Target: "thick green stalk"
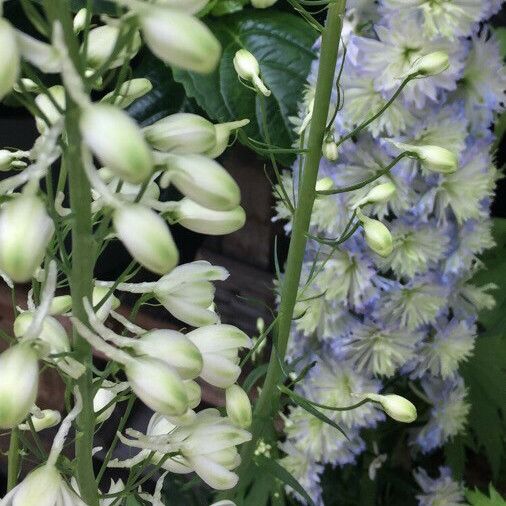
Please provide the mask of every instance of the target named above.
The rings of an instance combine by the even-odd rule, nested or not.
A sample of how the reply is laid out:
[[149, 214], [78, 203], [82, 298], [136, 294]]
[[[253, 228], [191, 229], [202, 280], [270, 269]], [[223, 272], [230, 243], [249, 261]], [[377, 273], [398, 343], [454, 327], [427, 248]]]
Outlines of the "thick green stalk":
[[248, 482], [248, 475], [252, 475], [251, 468], [254, 451], [260, 439], [266, 436], [265, 432], [273, 423], [279, 408], [280, 393], [277, 388], [282, 376], [282, 372], [279, 361], [285, 358], [297, 296], [312, 210], [316, 194], [315, 189], [322, 152], [322, 147], [335, 75], [338, 51], [342, 27], [342, 18], [345, 11], [346, 0], [337, 0], [329, 4], [326, 24], [322, 36], [320, 60], [311, 125], [308, 140], [308, 150], [300, 183], [297, 206], [294, 217], [291, 239], [281, 293], [281, 301], [277, 322], [277, 336], [275, 347], [271, 354], [268, 370], [261, 394], [255, 406], [254, 423], [252, 429], [252, 441], [245, 446], [242, 454], [243, 464], [240, 473], [241, 480], [238, 491], [239, 501]]
[[20, 460], [19, 445], [19, 434], [17, 428], [13, 428], [11, 432], [10, 439], [10, 444], [8, 454], [8, 462], [7, 491], [12, 490], [16, 486], [19, 469]]

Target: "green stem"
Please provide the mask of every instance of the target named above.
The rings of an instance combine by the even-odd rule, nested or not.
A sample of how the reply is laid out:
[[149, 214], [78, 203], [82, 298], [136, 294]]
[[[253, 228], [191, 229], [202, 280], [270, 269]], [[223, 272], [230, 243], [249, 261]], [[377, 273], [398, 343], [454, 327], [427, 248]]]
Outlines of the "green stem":
[[7, 491], [12, 490], [16, 485], [19, 472], [20, 463], [19, 442], [19, 429], [13, 428], [11, 432], [10, 438], [10, 442], [8, 454], [8, 466], [7, 487]]
[[261, 394], [255, 406], [254, 423], [252, 427], [252, 439], [243, 449], [242, 460], [243, 464], [239, 471], [241, 481], [238, 490], [238, 500], [243, 495], [248, 484], [247, 477], [254, 474], [251, 469], [254, 451], [259, 441], [263, 437], [268, 426], [273, 424], [273, 420], [279, 409], [280, 393], [277, 387], [283, 372], [278, 359], [284, 360], [289, 339], [294, 308], [296, 303], [312, 210], [316, 194], [315, 189], [321, 157], [322, 145], [324, 137], [334, 79], [346, 0], [338, 0], [329, 5], [326, 25], [322, 35], [320, 63], [316, 88], [314, 106], [308, 142], [308, 150], [299, 190], [298, 205], [294, 216], [292, 233], [281, 294], [281, 304], [279, 309], [278, 318], [276, 351], [272, 352], [266, 377]]

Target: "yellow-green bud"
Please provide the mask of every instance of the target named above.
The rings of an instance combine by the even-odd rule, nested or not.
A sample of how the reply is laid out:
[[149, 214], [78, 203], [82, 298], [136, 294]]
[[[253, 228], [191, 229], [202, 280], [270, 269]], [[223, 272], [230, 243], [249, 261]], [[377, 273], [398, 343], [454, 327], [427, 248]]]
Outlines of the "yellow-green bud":
[[146, 43], [154, 54], [164, 62], [171, 65], [199, 73], [210, 73], [217, 67], [221, 54], [221, 45], [206, 25], [198, 19], [188, 13], [156, 7], [151, 5], [139, 12], [141, 27]]
[[105, 421], [111, 416], [116, 406], [116, 402], [113, 402], [117, 395], [114, 389], [108, 388], [99, 388], [96, 393], [93, 399], [93, 409], [96, 415], [95, 422], [97, 424], [103, 423]]
[[119, 238], [131, 255], [142, 265], [153, 272], [160, 274], [166, 274], [177, 265], [179, 254], [167, 224], [159, 215], [150, 209], [139, 204], [128, 204], [114, 211], [113, 222], [115, 229]]
[[[38, 107], [45, 117], [45, 119], [39, 116], [35, 118], [37, 130], [41, 133], [45, 132], [47, 128], [54, 124], [61, 118], [61, 113], [55, 105], [56, 103], [60, 109], [64, 111], [66, 106], [65, 88], [60, 85], [56, 85], [49, 88], [48, 91], [51, 95], [51, 99], [46, 93], [41, 93], [35, 97], [35, 101]], [[46, 120], [48, 121], [49, 125], [47, 124]]]
[[0, 429], [10, 429], [17, 426], [26, 418], [35, 402], [38, 388], [39, 371], [38, 368], [38, 358], [36, 353], [30, 343], [20, 343], [8, 349], [0, 354]]
[[4, 271], [14, 282], [26, 282], [30, 280], [42, 261], [47, 247], [54, 233], [54, 226], [53, 222], [47, 213], [44, 204], [37, 196], [21, 195], [3, 205], [0, 211], [0, 270]]
[[[53, 427], [57, 425], [61, 422], [61, 415], [59, 411], [48, 409], [41, 411], [39, 416], [33, 415], [30, 417], [34, 430], [37, 432]], [[18, 426], [19, 429], [25, 431], [30, 431], [31, 427], [29, 423], [23, 423]]]
[[14, 30], [8, 21], [0, 17], [0, 46], [2, 56], [0, 60], [0, 101], [11, 91], [19, 75], [20, 61], [20, 57], [16, 37]]
[[81, 32], [85, 27], [86, 23], [87, 15], [88, 12], [86, 8], [81, 8], [76, 14], [74, 17], [73, 22], [73, 28], [75, 33], [77, 34]]
[[358, 210], [357, 215], [362, 223], [367, 244], [374, 252], [383, 257], [389, 256], [393, 250], [393, 241], [391, 233], [383, 223], [377, 220], [365, 216]]
[[336, 143], [333, 139], [329, 141], [325, 141], [322, 148], [322, 153], [324, 157], [328, 160], [333, 162], [337, 161], [338, 157], [338, 148]]
[[57, 315], [64, 314], [70, 311], [72, 307], [72, 297], [69, 295], [58, 296], [54, 297], [51, 303], [50, 310], [50, 315]]
[[136, 78], [127, 81], [121, 86], [117, 95], [113, 92], [108, 93], [102, 100], [102, 102], [110, 103], [122, 108], [126, 108], [139, 98], [150, 92], [152, 89], [152, 84], [148, 79], [142, 78]]
[[442, 51], [435, 51], [419, 58], [414, 62], [412, 67], [410, 70], [410, 74], [417, 72], [419, 75], [426, 76], [433, 76], [441, 73], [448, 69], [450, 65], [448, 54]]
[[251, 425], [252, 419], [252, 411], [250, 399], [244, 390], [237, 385], [232, 385], [226, 389], [226, 408], [227, 414], [233, 424], [246, 430]]
[[447, 174], [455, 172], [458, 168], [458, 159], [455, 153], [445, 148], [432, 145], [427, 145], [423, 146], [410, 146], [409, 149], [417, 154], [424, 166], [428, 169], [437, 172]]
[[227, 148], [229, 144], [231, 134], [235, 131], [249, 124], [250, 120], [245, 119], [237, 121], [228, 123], [216, 124], [215, 127], [215, 145], [210, 149], [203, 154], [208, 157], [212, 158], [216, 158], [220, 156]]
[[116, 176], [130, 183], [139, 184], [148, 179], [152, 175], [153, 162], [150, 150], [144, 139], [141, 131], [133, 120], [123, 111], [113, 106], [106, 104], [95, 104], [85, 109], [81, 117], [80, 126], [84, 141], [104, 166], [108, 167]]
[[404, 423], [410, 423], [416, 420], [417, 416], [417, 411], [415, 406], [408, 400], [401, 396], [394, 394], [383, 395], [375, 394], [368, 394], [366, 398], [381, 405], [386, 414], [395, 420]]
[[325, 177], [320, 179], [316, 181], [315, 189], [317, 192], [322, 191], [327, 191], [333, 189], [334, 185], [334, 181], [329, 177]]
[[243, 208], [239, 206], [229, 211], [217, 211], [206, 208], [187, 198], [181, 200], [178, 207], [174, 214], [177, 222], [186, 228], [195, 232], [210, 235], [224, 235], [232, 233], [240, 229], [244, 226], [246, 220], [246, 216]]
[[371, 189], [367, 194], [354, 205], [354, 207], [359, 207], [368, 204], [381, 203], [386, 202], [395, 194], [396, 190], [395, 186], [392, 182], [388, 182], [376, 186]]
[[236, 52], [233, 61], [234, 67], [239, 77], [244, 80], [251, 82], [257, 91], [267, 97], [271, 95], [271, 91], [265, 85], [260, 77], [260, 69], [258, 61], [253, 54], [245, 49], [241, 49]]

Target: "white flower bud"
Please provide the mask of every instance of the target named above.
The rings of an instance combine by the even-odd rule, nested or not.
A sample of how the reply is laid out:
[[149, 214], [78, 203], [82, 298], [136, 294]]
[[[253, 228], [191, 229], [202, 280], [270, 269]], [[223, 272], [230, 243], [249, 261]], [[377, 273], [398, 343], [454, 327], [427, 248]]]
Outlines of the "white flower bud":
[[433, 76], [441, 73], [448, 69], [450, 65], [448, 54], [442, 51], [435, 51], [419, 58], [413, 64], [409, 72], [409, 74], [417, 73], [422, 76]]
[[54, 297], [51, 303], [49, 314], [54, 315], [59, 315], [64, 314], [70, 311], [72, 307], [72, 297], [69, 295], [58, 296]]
[[228, 325], [218, 324], [199, 328], [188, 333], [186, 337], [192, 341], [201, 352], [203, 359], [203, 369], [200, 375], [202, 379], [215, 386], [222, 388], [226, 388], [234, 384], [239, 376], [241, 371], [239, 365], [238, 352], [240, 348], [250, 348], [252, 345], [251, 339], [243, 332], [234, 326]]
[[36, 84], [33, 80], [26, 78], [22, 78], [18, 81], [21, 81], [22, 86], [18, 83], [15, 84], [13, 88], [16, 91], [21, 92], [26, 91], [32, 93], [37, 93], [41, 91], [41, 90], [38, 84]]
[[22, 168], [26, 166], [26, 163], [18, 161], [19, 159], [25, 157], [28, 153], [21, 151], [12, 151], [5, 149], [0, 149], [0, 172], [8, 171], [15, 167]]
[[236, 52], [233, 61], [234, 67], [239, 77], [252, 83], [257, 91], [267, 97], [271, 95], [271, 91], [264, 84], [260, 77], [260, 68], [257, 60], [254, 55], [245, 49], [241, 49]]
[[87, 16], [88, 12], [86, 8], [81, 8], [76, 14], [74, 17], [73, 22], [73, 28], [75, 33], [77, 34], [84, 30], [86, 23]]
[[199, 376], [203, 366], [203, 361], [201, 353], [195, 345], [183, 334], [174, 330], [158, 329], [149, 332], [141, 336], [135, 343], [134, 348], [137, 353], [160, 359], [176, 370], [182, 379], [193, 379]]
[[41, 133], [43, 133], [48, 129], [48, 125], [44, 119], [48, 120], [50, 126], [55, 124], [61, 117], [61, 113], [55, 105], [55, 102], [63, 112], [66, 106], [66, 97], [65, 88], [60, 85], [56, 85], [49, 88], [48, 91], [52, 97], [48, 97], [46, 93], [41, 93], [35, 97], [35, 101], [38, 107], [45, 117], [45, 119], [39, 116], [35, 118], [37, 130]]
[[0, 46], [2, 53], [0, 61], [0, 101], [11, 91], [19, 75], [20, 59], [15, 33], [12, 27], [8, 21], [0, 17]]
[[171, 152], [177, 154], [198, 154], [203, 153], [213, 148], [216, 142], [216, 137], [215, 126], [206, 119], [198, 115], [189, 113], [178, 113], [166, 117], [144, 128], [143, 132], [146, 139], [156, 150]]
[[102, 102], [110, 103], [121, 108], [126, 108], [131, 105], [134, 101], [150, 92], [152, 89], [152, 84], [148, 79], [142, 78], [136, 78], [127, 81], [122, 84], [116, 97], [114, 92], [109, 93], [103, 97]]
[[[39, 432], [46, 429], [53, 427], [57, 425], [61, 422], [61, 415], [59, 411], [48, 409], [46, 409], [41, 411], [39, 416], [31, 415], [31, 421], [36, 432]], [[30, 423], [23, 423], [18, 426], [19, 429], [25, 431], [31, 431]]]
[[210, 73], [217, 67], [221, 54], [221, 48], [218, 41], [206, 25], [196, 18], [187, 13], [156, 7], [151, 5], [139, 12], [141, 26], [145, 41], [153, 53], [165, 63], [188, 70], [201, 73]]
[[235, 181], [225, 169], [215, 161], [200, 155], [165, 155], [168, 171], [167, 176], [180, 192], [198, 204], [209, 209], [217, 211], [229, 211], [238, 207], [241, 199], [240, 189]]
[[95, 422], [96, 424], [100, 424], [109, 419], [113, 412], [116, 406], [116, 402], [113, 402], [117, 395], [117, 394], [113, 389], [109, 388], [99, 388], [96, 393], [93, 399], [93, 409], [96, 415]]
[[[112, 294], [108, 298], [97, 311], [96, 315], [99, 320], [103, 322], [107, 319], [111, 311], [117, 309], [121, 304], [119, 299]], [[109, 292], [109, 288], [98, 286], [94, 286], [92, 294], [92, 303], [94, 307], [101, 303], [104, 298]]]
[[150, 209], [139, 204], [127, 204], [115, 210], [113, 216], [113, 223], [119, 238], [131, 255], [142, 265], [153, 272], [160, 274], [166, 274], [177, 265], [179, 254], [167, 224], [158, 214]]
[[[69, 339], [65, 329], [54, 317], [46, 316], [43, 321], [42, 328], [37, 338], [39, 339], [48, 345], [49, 353], [54, 354], [59, 354], [69, 352], [71, 348]], [[20, 314], [16, 319], [13, 326], [14, 335], [18, 338], [22, 338], [30, 327], [34, 317], [34, 313], [27, 311]]]
[[[88, 36], [87, 58], [87, 62], [90, 67], [96, 69], [102, 66], [108, 59], [113, 52], [116, 43], [120, 32], [120, 26], [105, 25], [91, 29]], [[113, 69], [122, 65], [125, 60], [133, 58], [138, 51], [141, 45], [141, 41], [139, 33], [135, 32], [133, 39], [128, 52], [126, 46], [112, 62], [108, 64], [108, 69]]]
[[374, 252], [383, 257], [389, 256], [393, 250], [393, 240], [390, 232], [386, 226], [380, 221], [364, 216], [358, 208], [357, 215], [362, 223], [367, 244]]
[[203, 154], [210, 158], [216, 158], [222, 155], [227, 148], [229, 144], [231, 134], [237, 130], [249, 124], [250, 120], [246, 119], [228, 123], [216, 124], [215, 127], [215, 145], [210, 149]]
[[333, 140], [329, 140], [331, 141], [325, 141], [322, 148], [322, 152], [324, 157], [328, 160], [334, 162], [338, 159], [338, 153], [339, 153], [337, 145], [335, 141]]
[[374, 187], [362, 198], [353, 206], [354, 208], [370, 204], [387, 202], [395, 193], [396, 189], [395, 185], [391, 182], [387, 182]]
[[239, 206], [234, 209], [227, 211], [217, 211], [206, 208], [185, 197], [180, 203], [175, 213], [175, 218], [179, 224], [186, 228], [195, 232], [210, 235], [224, 235], [232, 233], [240, 229], [244, 226], [246, 220], [246, 216], [243, 208]]
[[10, 429], [21, 423], [26, 417], [35, 402], [38, 388], [39, 371], [38, 366], [38, 357], [34, 349], [30, 343], [20, 343], [8, 349], [0, 354], [0, 429]]
[[252, 409], [250, 399], [244, 390], [237, 385], [232, 385], [226, 389], [226, 411], [228, 416], [234, 425], [246, 429], [251, 425], [252, 419]]
[[320, 191], [326, 191], [330, 190], [334, 188], [334, 181], [329, 177], [325, 177], [318, 180], [317, 181], [315, 187], [316, 192]]
[[132, 389], [137, 396], [149, 407], [155, 411], [167, 416], [181, 416], [187, 412], [189, 405], [188, 397], [186, 391], [185, 386], [178, 374], [163, 361], [155, 358], [145, 357], [140, 357], [128, 362], [125, 366], [125, 373]]
[[257, 8], [262, 9], [270, 7], [275, 4], [278, 0], [251, 0], [251, 3], [253, 7]]
[[184, 383], [189, 403], [189, 408], [192, 409], [196, 408], [201, 402], [202, 396], [202, 390], [200, 386], [196, 381], [190, 380], [185, 380]]
[[107, 104], [95, 104], [85, 109], [82, 114], [80, 122], [81, 131], [84, 141], [104, 166], [108, 167], [115, 175], [128, 182], [135, 184], [141, 184], [150, 177], [152, 173], [153, 162], [150, 150], [144, 139], [141, 131], [136, 124], [126, 113], [115, 107]]
[[370, 399], [371, 401], [379, 403], [382, 407], [386, 414], [395, 420], [404, 423], [410, 423], [416, 420], [417, 416], [417, 411], [415, 406], [407, 399], [401, 396], [393, 394], [384, 395], [374, 394], [367, 394], [365, 398]]
[[12, 504], [27, 506], [38, 505], [51, 506], [56, 505], [59, 498], [60, 487], [62, 486], [62, 479], [58, 471], [54, 466], [45, 465], [32, 471], [16, 489]]
[[0, 212], [0, 270], [4, 271], [14, 282], [26, 282], [30, 280], [43, 259], [46, 248], [54, 233], [54, 225], [47, 213], [43, 202], [35, 196], [21, 195], [4, 204]]
[[455, 172], [458, 168], [458, 159], [455, 153], [445, 148], [431, 145], [427, 145], [423, 146], [410, 146], [410, 151], [416, 152], [422, 163], [427, 168], [433, 171], [447, 174]]

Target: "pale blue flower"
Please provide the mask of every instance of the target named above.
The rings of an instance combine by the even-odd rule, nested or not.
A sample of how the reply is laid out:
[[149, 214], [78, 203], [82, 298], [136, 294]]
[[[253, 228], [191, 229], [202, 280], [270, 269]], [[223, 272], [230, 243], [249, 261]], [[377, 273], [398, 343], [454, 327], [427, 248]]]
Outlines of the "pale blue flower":
[[414, 477], [423, 493], [417, 496], [419, 506], [460, 506], [466, 504], [464, 498], [464, 488], [462, 484], [452, 480], [452, 476], [450, 468], [446, 467], [439, 467], [439, 478], [431, 479], [425, 470], [421, 469], [417, 469], [414, 473]]

